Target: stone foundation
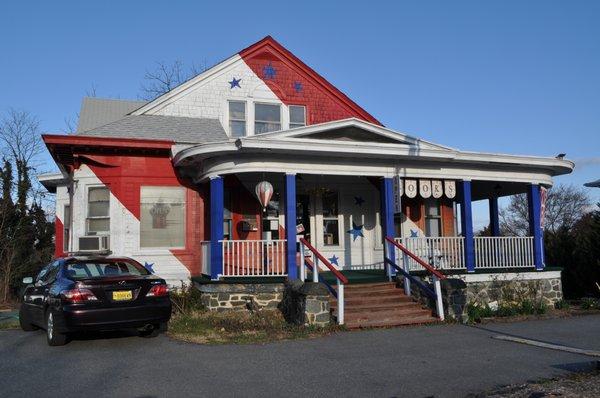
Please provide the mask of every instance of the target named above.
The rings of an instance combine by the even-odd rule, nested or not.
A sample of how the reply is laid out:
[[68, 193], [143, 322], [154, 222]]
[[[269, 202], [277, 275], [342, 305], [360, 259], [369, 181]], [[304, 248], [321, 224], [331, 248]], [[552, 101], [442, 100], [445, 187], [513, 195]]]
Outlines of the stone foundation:
[[287, 322], [300, 325], [313, 325], [323, 327], [329, 325], [331, 321], [330, 306], [329, 298], [330, 294], [326, 287], [322, 283], [306, 282], [304, 283], [298, 280], [286, 284], [284, 298], [280, 306], [281, 309]]
[[300, 325], [329, 326], [331, 319], [329, 298], [330, 294], [324, 284], [309, 282], [303, 283], [297, 280], [285, 284], [281, 283], [248, 283], [244, 284], [232, 283], [221, 283], [199, 284], [194, 285], [200, 292], [203, 305], [211, 311], [256, 311], [262, 309], [277, 309], [281, 310], [287, 322]]
[[208, 309], [213, 311], [242, 310], [277, 309], [283, 298], [284, 287], [283, 283], [258, 283], [250, 284], [222, 283], [214, 283], [210, 284], [196, 284], [197, 289], [201, 292], [201, 299], [204, 306]]
[[[449, 275], [448, 279], [441, 281], [442, 293], [446, 318], [467, 322], [467, 308], [468, 304], [489, 305], [493, 306], [505, 303], [520, 303], [526, 300], [536, 303], [542, 303], [552, 308], [555, 303], [563, 298], [560, 271], [530, 271], [524, 272]], [[425, 295], [413, 284], [411, 291], [413, 296], [431, 308], [435, 308], [435, 303]], [[434, 290], [428, 277], [420, 278]]]

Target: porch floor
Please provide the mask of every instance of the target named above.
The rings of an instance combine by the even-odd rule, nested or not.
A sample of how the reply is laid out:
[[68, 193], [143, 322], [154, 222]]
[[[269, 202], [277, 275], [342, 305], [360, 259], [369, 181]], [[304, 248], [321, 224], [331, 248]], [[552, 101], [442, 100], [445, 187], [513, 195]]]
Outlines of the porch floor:
[[[342, 270], [341, 273], [349, 280], [349, 284], [372, 283], [383, 282], [387, 282], [388, 279], [383, 270]], [[332, 272], [321, 272], [320, 274], [326, 282], [332, 285], [336, 285], [336, 279]]]

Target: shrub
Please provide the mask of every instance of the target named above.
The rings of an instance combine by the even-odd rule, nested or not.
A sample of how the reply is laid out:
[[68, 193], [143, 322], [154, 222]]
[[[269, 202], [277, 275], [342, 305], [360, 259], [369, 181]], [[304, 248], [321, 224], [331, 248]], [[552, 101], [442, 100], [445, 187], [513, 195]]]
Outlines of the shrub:
[[596, 309], [600, 308], [600, 304], [599, 300], [596, 299], [591, 297], [586, 297], [581, 300], [581, 308], [587, 310]]
[[570, 303], [563, 299], [558, 301], [555, 304], [555, 308], [561, 310], [568, 310], [570, 307]]
[[201, 293], [191, 284], [187, 285], [183, 283], [180, 288], [171, 289], [170, 296], [174, 313], [189, 313], [193, 311], [204, 309], [201, 299]]
[[467, 314], [470, 322], [480, 322], [482, 318], [492, 317], [495, 313], [487, 304], [483, 306], [476, 304], [467, 304]]

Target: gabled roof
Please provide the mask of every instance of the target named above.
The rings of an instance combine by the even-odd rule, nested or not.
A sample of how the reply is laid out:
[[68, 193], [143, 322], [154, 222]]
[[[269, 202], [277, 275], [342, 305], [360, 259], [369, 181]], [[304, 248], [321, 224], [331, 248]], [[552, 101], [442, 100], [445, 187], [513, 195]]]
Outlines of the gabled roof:
[[[242, 62], [256, 54], [271, 53], [298, 72], [302, 74], [306, 79], [316, 86], [321, 87], [325, 93], [349, 110], [355, 115], [369, 122], [381, 125], [379, 121], [358, 105], [342, 92], [334, 86], [270, 36], [266, 37], [226, 59], [218, 64], [198, 75], [183, 83], [177, 87], [153, 100], [131, 113], [133, 115], [139, 115], [150, 113], [154, 110], [158, 109], [169, 101], [177, 99], [186, 95], [188, 91], [192, 89], [197, 85], [211, 78], [219, 75], [238, 62]], [[273, 83], [268, 80], [264, 82], [268, 85]]]
[[243, 138], [250, 140], [273, 140], [290, 139], [315, 140], [343, 142], [390, 144], [403, 145], [417, 147], [420, 149], [426, 149], [445, 150], [452, 151], [452, 148], [427, 141], [402, 133], [356, 118], [347, 119], [312, 125], [286, 130], [257, 135]]
[[124, 116], [146, 104], [146, 101], [123, 100], [88, 97], [84, 97], [81, 104], [77, 129], [77, 133], [88, 131], [123, 118]]
[[179, 143], [201, 143], [225, 140], [228, 138], [218, 119], [167, 116], [151, 115], [130, 115], [113, 122], [79, 134], [81, 136], [105, 137], [110, 138], [125, 138], [159, 140], [170, 140]]

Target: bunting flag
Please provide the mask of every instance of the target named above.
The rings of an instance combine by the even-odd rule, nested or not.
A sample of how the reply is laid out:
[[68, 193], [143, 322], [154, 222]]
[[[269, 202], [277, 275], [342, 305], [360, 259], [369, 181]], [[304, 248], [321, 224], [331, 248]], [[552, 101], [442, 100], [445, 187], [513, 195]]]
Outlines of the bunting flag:
[[450, 199], [453, 199], [456, 195], [456, 186], [455, 181], [448, 180], [444, 180], [444, 192], [446, 196]]
[[426, 199], [431, 197], [432, 192], [431, 191], [432, 188], [430, 180], [419, 180], [419, 190], [421, 197]]
[[409, 179], [405, 180], [405, 188], [404, 190], [408, 198], [415, 198], [417, 195], [417, 181], [415, 180], [407, 180]]
[[432, 196], [437, 199], [442, 197], [443, 195], [443, 184], [441, 180], [434, 180], [431, 182], [432, 186]]

